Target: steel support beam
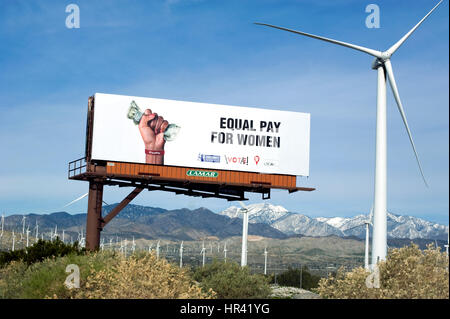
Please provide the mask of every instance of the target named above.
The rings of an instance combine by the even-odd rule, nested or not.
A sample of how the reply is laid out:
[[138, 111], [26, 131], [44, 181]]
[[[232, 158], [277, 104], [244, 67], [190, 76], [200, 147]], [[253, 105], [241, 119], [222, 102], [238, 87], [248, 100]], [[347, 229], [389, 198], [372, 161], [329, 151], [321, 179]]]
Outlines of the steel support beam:
[[101, 182], [93, 181], [89, 181], [88, 209], [87, 215], [86, 234], [86, 249], [92, 251], [98, 249], [100, 242], [100, 237], [102, 214], [102, 207], [103, 185]]
[[128, 196], [124, 199], [102, 220], [101, 227], [102, 228], [113, 219], [116, 215], [120, 213], [120, 211], [134, 199], [143, 189], [143, 188], [136, 187]]

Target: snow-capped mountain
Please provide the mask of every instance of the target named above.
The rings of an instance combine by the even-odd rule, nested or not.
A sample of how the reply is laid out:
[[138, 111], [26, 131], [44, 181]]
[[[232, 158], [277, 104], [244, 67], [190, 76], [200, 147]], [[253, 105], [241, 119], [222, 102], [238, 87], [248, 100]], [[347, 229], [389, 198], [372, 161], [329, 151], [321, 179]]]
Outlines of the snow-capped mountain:
[[[307, 236], [327, 236], [331, 235], [344, 236], [353, 236], [364, 238], [365, 234], [365, 223], [368, 219], [368, 215], [358, 215], [350, 218], [338, 217], [329, 218], [325, 217], [312, 218], [302, 214], [291, 212], [281, 206], [277, 206], [267, 203], [247, 205], [249, 216], [249, 223], [265, 223], [282, 232], [289, 235], [299, 234]], [[412, 239], [417, 238], [446, 240], [449, 227], [435, 223], [430, 222], [416, 217], [396, 215], [388, 212], [388, 218], [387, 222], [388, 232], [388, 237], [393, 238], [405, 238]], [[232, 206], [218, 214], [233, 218], [237, 217], [242, 218], [241, 207]]]
[[[285, 207], [272, 205], [268, 203], [261, 203], [257, 204], [253, 204], [247, 206], [249, 217], [249, 223], [265, 223], [271, 225], [275, 221], [290, 213], [284, 208]], [[242, 208], [240, 207], [232, 206], [227, 209], [221, 212], [220, 215], [225, 215], [231, 218], [242, 218]]]

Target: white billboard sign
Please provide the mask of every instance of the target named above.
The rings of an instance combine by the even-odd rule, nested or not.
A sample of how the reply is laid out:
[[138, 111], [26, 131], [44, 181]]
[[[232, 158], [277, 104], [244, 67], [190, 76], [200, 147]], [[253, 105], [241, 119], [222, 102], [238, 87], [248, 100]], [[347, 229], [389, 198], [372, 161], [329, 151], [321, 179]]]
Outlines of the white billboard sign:
[[310, 114], [304, 113], [202, 103], [96, 93], [95, 100], [91, 159], [101, 160], [189, 167], [305, 176], [309, 176], [310, 120]]

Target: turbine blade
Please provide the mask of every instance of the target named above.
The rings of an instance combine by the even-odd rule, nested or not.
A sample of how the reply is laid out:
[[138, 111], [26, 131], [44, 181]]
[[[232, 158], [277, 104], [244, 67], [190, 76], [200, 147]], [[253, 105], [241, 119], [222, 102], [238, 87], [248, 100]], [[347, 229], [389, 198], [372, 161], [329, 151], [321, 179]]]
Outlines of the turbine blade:
[[238, 202], [244, 209], [248, 208], [241, 202], [243, 201], [238, 201]]
[[407, 33], [397, 42], [386, 51], [389, 55], [390, 57], [393, 53], [397, 52], [396, 51], [406, 40], [422, 23], [442, 2], [444, 0], [441, 0], [438, 4], [433, 7], [429, 13], [421, 20]]
[[358, 50], [378, 58], [382, 58], [382, 52], [368, 48], [336, 40], [319, 36], [299, 31], [289, 29], [282, 27], [277, 26], [268, 24], [255, 22], [254, 24], [271, 27], [274, 28], [294, 33], [310, 37], [316, 39], [328, 42], [346, 47], [353, 49]]
[[386, 60], [385, 62], [385, 66], [391, 88], [395, 99], [397, 103], [398, 109], [401, 115], [404, 124], [408, 134], [410, 142], [412, 146], [419, 168], [421, 174], [424, 182], [427, 187], [428, 187], [419, 159], [411, 133], [411, 132], [408, 125], [406, 117], [402, 104], [396, 84], [392, 67], [390, 60]]
[[67, 204], [63, 206], [63, 208], [68, 206], [82, 199], [88, 195], [88, 193], [87, 193], [83, 195], [74, 200]]

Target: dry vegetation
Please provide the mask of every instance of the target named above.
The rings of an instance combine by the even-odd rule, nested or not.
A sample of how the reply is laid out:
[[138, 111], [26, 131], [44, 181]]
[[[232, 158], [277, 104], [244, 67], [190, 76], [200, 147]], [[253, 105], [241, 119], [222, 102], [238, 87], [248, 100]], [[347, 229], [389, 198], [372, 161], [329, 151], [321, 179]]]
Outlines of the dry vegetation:
[[214, 297], [215, 293], [211, 290], [203, 292], [201, 288], [191, 280], [185, 270], [170, 264], [163, 259], [158, 259], [152, 254], [147, 254], [142, 256], [132, 256], [126, 259], [120, 255], [116, 256], [112, 266], [98, 271], [92, 271], [80, 288], [74, 295], [75, 298], [90, 298], [125, 299], [129, 298], [144, 299], [156, 298], [161, 299], [169, 299], [176, 298], [189, 299], [194, 298], [209, 299]]
[[323, 278], [319, 283], [319, 287], [317, 291], [323, 298], [382, 299], [449, 299], [449, 285], [448, 256], [430, 244], [424, 252], [414, 245], [390, 250], [387, 259], [379, 264], [379, 288], [368, 288], [366, 285], [366, 279], [370, 273], [360, 267], [346, 273], [340, 269], [335, 277]]

